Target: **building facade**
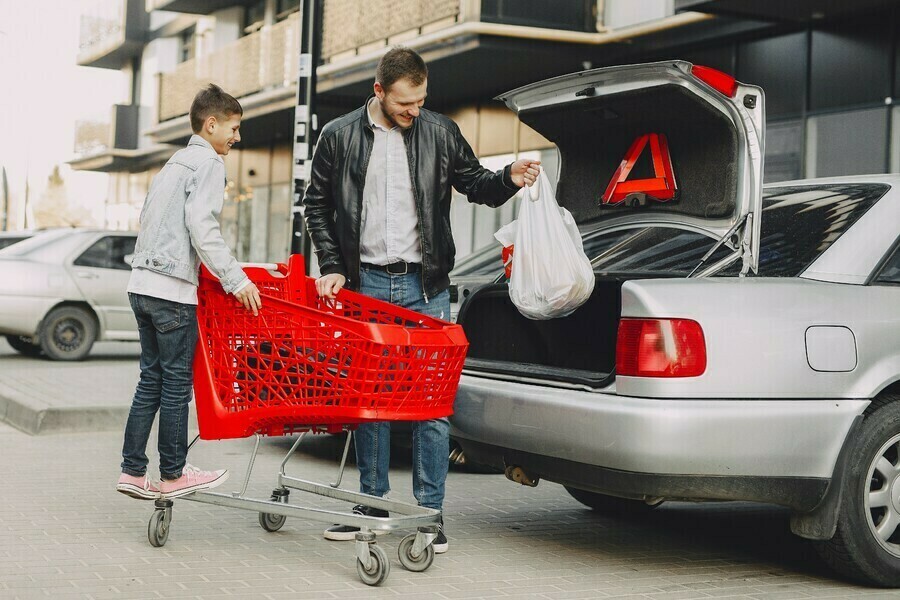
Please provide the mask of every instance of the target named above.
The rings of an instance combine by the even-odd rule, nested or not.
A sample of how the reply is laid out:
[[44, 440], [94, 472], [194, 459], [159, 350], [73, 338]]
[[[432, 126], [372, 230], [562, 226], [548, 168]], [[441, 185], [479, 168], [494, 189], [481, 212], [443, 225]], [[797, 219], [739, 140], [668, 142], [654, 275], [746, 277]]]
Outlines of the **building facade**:
[[[453, 117], [486, 167], [497, 168], [520, 157], [539, 157], [552, 180], [559, 169], [554, 144], [524, 125], [493, 98], [499, 93], [544, 78], [593, 67], [678, 58], [717, 68], [766, 89], [768, 121], [766, 180], [900, 170], [900, 120], [894, 119], [894, 88], [899, 85], [897, 13], [894, 1], [864, 0], [848, 3], [798, 0], [773, 11], [768, 3], [702, 0], [413, 0], [401, 4], [388, 0], [321, 0], [322, 61], [317, 68], [317, 112], [320, 124], [361, 105], [371, 90], [376, 63], [387, 47], [400, 43], [416, 49], [430, 65], [428, 106]], [[292, 195], [292, 135], [299, 55], [300, 0], [107, 0], [82, 21], [81, 65], [117, 69], [123, 73], [123, 100], [109, 110], [109, 118], [83, 122], [76, 133], [74, 168], [109, 172], [110, 186], [107, 211], [109, 226], [133, 229], [152, 176], [191, 133], [186, 112], [196, 91], [211, 80], [239, 98], [245, 110], [241, 145], [225, 159], [229, 178], [222, 230], [242, 261], [284, 260], [289, 250]], [[497, 211], [458, 201], [453, 205], [452, 220], [459, 258], [492, 241], [493, 233], [516, 215], [515, 200]]]

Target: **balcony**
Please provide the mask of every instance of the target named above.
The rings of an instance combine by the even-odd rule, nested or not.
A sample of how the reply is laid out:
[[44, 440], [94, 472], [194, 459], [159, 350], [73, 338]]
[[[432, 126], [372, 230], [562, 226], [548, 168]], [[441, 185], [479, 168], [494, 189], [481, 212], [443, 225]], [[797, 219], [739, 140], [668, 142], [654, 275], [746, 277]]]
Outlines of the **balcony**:
[[844, 18], [856, 14], [889, 8], [896, 3], [892, 0], [854, 0], [850, 2], [843, 0], [794, 0], [790, 2], [747, 2], [743, 0], [675, 0], [674, 7], [676, 12], [689, 11], [705, 12], [718, 15], [765, 21], [788, 22], [805, 22]]
[[119, 69], [131, 58], [139, 55], [142, 50], [148, 19], [143, 0], [104, 0], [81, 16], [79, 46], [77, 64], [82, 66]]
[[68, 162], [74, 169], [103, 172], [141, 169], [145, 158], [151, 162], [161, 152], [168, 149], [168, 146], [153, 145], [141, 148], [139, 133], [142, 119], [152, 115], [137, 105], [120, 105], [113, 105], [108, 115], [99, 115], [94, 118], [76, 121], [74, 152], [75, 158]]
[[200, 14], [207, 15], [219, 10], [233, 6], [241, 6], [253, 4], [253, 0], [146, 0], [146, 8], [147, 12], [158, 10], [192, 14]]

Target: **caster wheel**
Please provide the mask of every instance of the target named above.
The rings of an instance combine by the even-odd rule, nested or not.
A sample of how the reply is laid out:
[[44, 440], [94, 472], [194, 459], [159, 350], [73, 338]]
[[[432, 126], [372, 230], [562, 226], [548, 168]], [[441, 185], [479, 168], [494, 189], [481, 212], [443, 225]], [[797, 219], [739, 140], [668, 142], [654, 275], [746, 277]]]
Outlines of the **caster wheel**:
[[430, 544], [417, 556], [413, 556], [412, 551], [417, 534], [410, 534], [403, 538], [399, 545], [398, 552], [400, 562], [407, 570], [415, 572], [422, 572], [428, 569], [433, 562], [435, 554], [434, 547]]
[[[286, 516], [261, 512], [259, 515], [259, 523], [262, 528], [269, 532], [275, 532], [281, 529], [286, 521]], [[288, 490], [275, 490], [270, 498], [272, 502], [288, 503]]]
[[357, 571], [361, 581], [367, 585], [372, 586], [377, 586], [383, 583], [388, 577], [390, 570], [390, 563], [384, 550], [372, 542], [369, 547], [370, 564], [368, 568], [357, 558]]
[[167, 517], [167, 510], [155, 510], [150, 519], [148, 527], [148, 537], [150, 544], [154, 547], [160, 547], [164, 546], [167, 540], [169, 532], [169, 525], [170, 521]]
[[259, 513], [259, 525], [265, 530], [269, 532], [275, 532], [281, 529], [286, 521], [286, 517], [282, 515], [278, 515], [267, 513]]

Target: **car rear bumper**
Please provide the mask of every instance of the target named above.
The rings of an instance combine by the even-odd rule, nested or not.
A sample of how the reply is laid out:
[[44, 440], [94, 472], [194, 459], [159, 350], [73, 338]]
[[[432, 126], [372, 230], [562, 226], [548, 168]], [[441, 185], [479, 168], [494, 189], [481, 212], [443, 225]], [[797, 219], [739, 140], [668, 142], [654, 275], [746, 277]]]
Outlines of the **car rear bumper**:
[[612, 393], [571, 390], [464, 375], [457, 395], [451, 433], [465, 445], [466, 441], [571, 463], [628, 473], [673, 476], [830, 479], [844, 440], [854, 420], [870, 404], [868, 400], [838, 400], [654, 399], [618, 396]]
[[42, 297], [24, 296], [13, 296], [0, 294], [0, 335], [22, 335], [31, 336], [35, 334], [42, 319], [49, 309], [59, 302], [59, 299]]

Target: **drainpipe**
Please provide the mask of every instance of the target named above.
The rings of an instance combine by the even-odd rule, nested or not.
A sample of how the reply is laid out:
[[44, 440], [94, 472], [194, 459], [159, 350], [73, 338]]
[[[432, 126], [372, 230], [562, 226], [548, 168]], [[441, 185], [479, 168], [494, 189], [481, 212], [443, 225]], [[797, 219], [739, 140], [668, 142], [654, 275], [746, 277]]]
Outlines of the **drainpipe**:
[[320, 61], [321, 47], [321, 28], [322, 0], [302, 0], [301, 5], [301, 36], [297, 99], [294, 116], [293, 160], [294, 200], [292, 211], [293, 217], [290, 250], [291, 254], [304, 254], [307, 272], [310, 265], [309, 260], [311, 241], [305, 233], [304, 209], [302, 202], [311, 171], [311, 153], [317, 138], [318, 125], [315, 111], [316, 69]]

